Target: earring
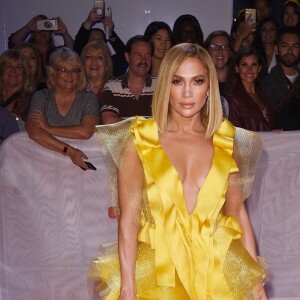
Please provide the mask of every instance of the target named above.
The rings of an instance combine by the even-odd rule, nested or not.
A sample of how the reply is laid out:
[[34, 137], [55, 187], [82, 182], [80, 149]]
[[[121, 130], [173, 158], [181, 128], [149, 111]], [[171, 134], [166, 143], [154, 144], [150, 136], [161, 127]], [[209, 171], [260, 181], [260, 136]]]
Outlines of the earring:
[[205, 102], [206, 110], [206, 114], [208, 117], [209, 113], [209, 97], [207, 94], [206, 99], [206, 104]]

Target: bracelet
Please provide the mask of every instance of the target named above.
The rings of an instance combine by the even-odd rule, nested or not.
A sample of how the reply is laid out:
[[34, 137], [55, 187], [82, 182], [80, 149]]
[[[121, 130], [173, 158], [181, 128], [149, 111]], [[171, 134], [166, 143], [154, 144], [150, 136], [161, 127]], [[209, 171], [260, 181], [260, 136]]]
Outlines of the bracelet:
[[114, 36], [111, 37], [107, 40], [110, 42], [114, 42], [116, 39], [116, 37]]
[[67, 154], [67, 152], [69, 148], [65, 146], [62, 153], [65, 157]]

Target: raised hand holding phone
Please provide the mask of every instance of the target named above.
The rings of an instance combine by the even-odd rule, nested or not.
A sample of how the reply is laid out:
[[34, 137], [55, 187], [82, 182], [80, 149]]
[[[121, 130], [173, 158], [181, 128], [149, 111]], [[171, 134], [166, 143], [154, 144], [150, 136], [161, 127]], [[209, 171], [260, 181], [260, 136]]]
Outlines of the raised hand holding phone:
[[[109, 26], [107, 23], [105, 26], [106, 40], [108, 40], [110, 36], [110, 33]], [[111, 20], [112, 16], [112, 12], [111, 7], [108, 7], [107, 10], [107, 15]]]
[[245, 11], [245, 22], [251, 26], [252, 27], [252, 31], [255, 31], [256, 23], [256, 9], [252, 9], [246, 8]]

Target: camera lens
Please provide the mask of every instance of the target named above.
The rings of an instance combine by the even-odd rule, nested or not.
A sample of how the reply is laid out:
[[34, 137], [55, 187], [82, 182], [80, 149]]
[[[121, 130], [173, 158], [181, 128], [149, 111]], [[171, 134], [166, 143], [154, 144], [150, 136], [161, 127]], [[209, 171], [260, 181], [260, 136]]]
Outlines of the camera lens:
[[45, 21], [44, 26], [44, 27], [48, 29], [52, 27], [52, 23], [49, 21]]

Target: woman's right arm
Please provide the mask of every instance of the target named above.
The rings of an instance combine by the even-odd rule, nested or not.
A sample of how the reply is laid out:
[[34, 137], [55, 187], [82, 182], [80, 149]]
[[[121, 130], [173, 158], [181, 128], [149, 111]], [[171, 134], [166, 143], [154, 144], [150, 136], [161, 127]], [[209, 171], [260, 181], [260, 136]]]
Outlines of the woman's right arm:
[[118, 240], [119, 238], [119, 255], [121, 276], [120, 299], [123, 300], [135, 300], [136, 298], [135, 271], [137, 254], [137, 238], [139, 230], [140, 210], [140, 205], [141, 201], [144, 177], [140, 161], [135, 151], [129, 150], [130, 154], [127, 153], [123, 156], [126, 160], [125, 166], [118, 171], [118, 193], [120, 210], [119, 229]]
[[31, 32], [36, 31], [36, 23], [38, 18], [36, 17], [34, 17], [24, 26], [18, 30], [14, 33], [11, 34], [9, 38], [9, 48], [13, 48], [26, 40], [27, 37]]
[[[43, 127], [42, 123], [47, 121], [41, 121], [40, 119], [36, 118], [34, 114], [27, 117], [25, 124], [26, 130], [28, 133], [29, 137], [37, 143], [44, 147], [49, 149], [66, 155], [70, 157], [70, 158], [74, 164], [85, 169], [88, 169], [87, 165], [83, 162], [83, 158], [87, 159], [87, 157], [82, 151], [67, 144], [54, 137], [54, 136], [46, 131]], [[63, 151], [67, 148], [66, 152]]]

